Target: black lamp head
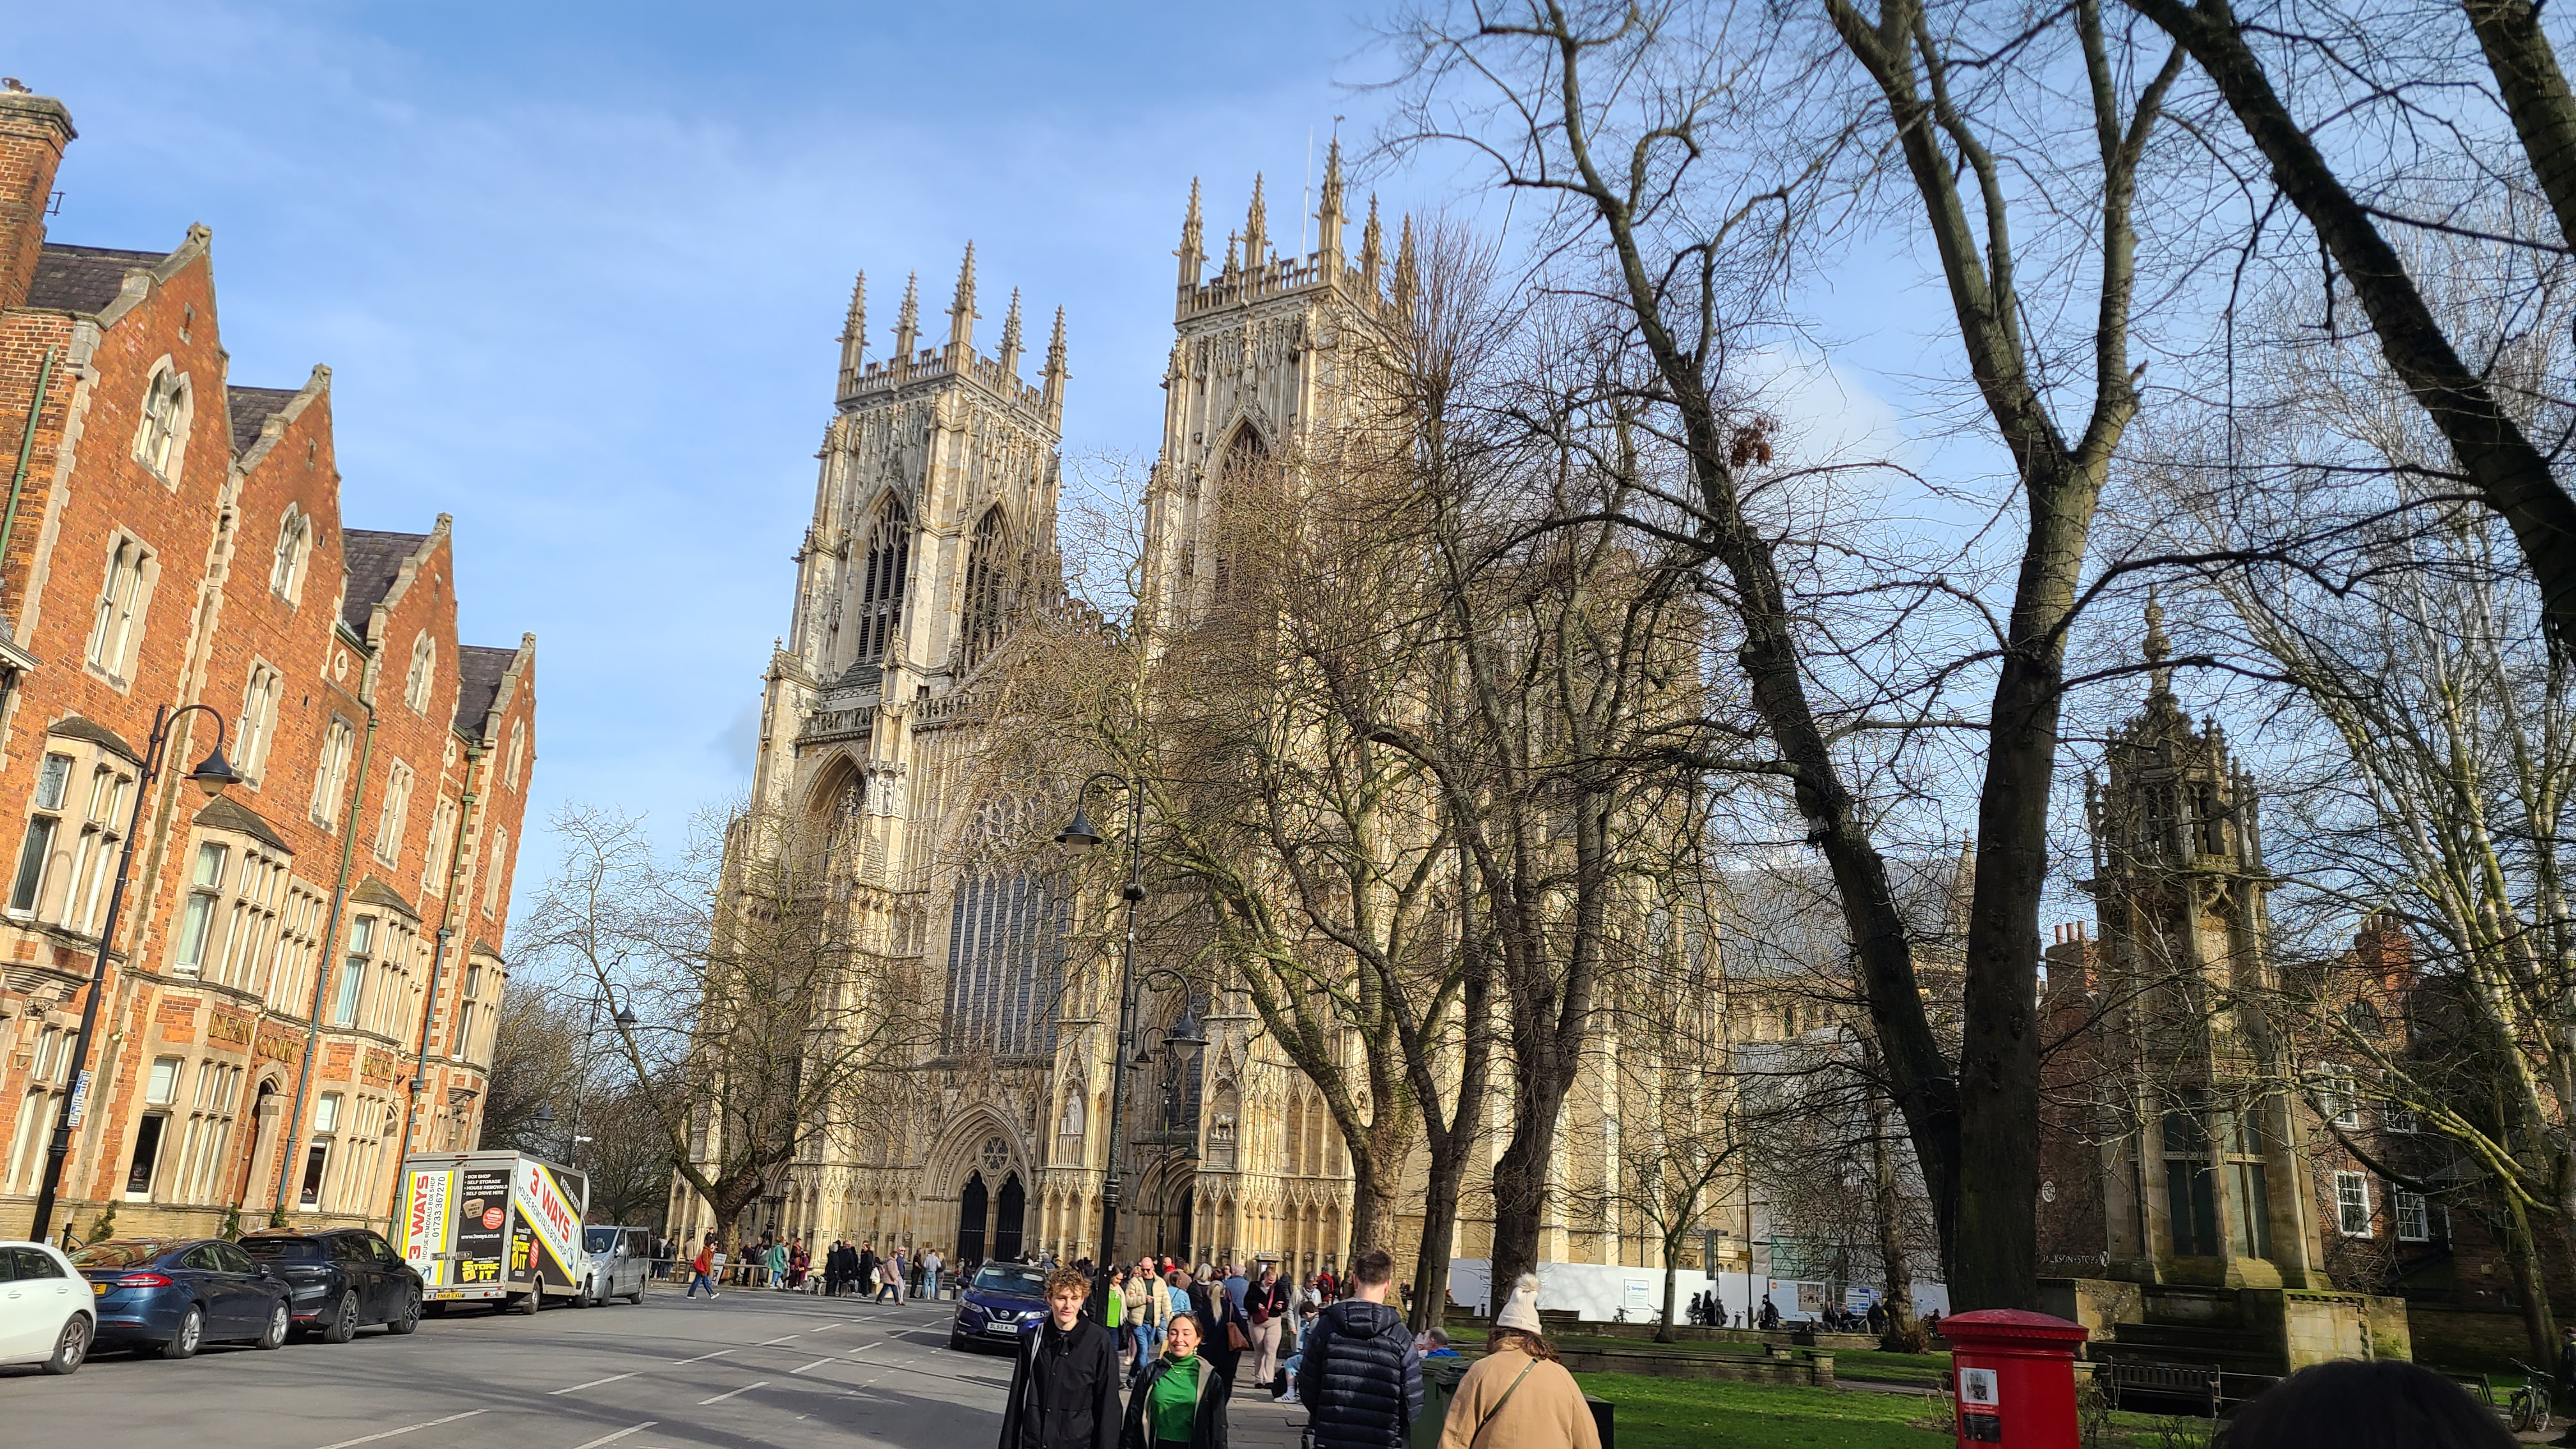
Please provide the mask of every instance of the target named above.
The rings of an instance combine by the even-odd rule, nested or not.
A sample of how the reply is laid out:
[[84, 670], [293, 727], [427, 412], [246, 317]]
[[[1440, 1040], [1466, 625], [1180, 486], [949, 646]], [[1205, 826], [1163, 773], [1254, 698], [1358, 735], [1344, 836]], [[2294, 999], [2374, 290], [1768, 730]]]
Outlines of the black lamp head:
[[1076, 813], [1071, 822], [1054, 837], [1057, 843], [1079, 848], [1087, 848], [1099, 844], [1102, 838], [1088, 818], [1085, 809], [1078, 803]]
[[186, 777], [197, 783], [208, 797], [220, 796], [229, 786], [240, 782], [240, 777], [224, 756], [219, 744]]

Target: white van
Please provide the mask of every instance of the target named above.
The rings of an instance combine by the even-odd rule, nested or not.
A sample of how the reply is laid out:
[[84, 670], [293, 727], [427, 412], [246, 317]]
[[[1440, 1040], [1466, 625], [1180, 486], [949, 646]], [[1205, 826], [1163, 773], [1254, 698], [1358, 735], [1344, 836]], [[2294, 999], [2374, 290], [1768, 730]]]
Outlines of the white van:
[[640, 1305], [651, 1270], [652, 1238], [647, 1228], [619, 1226], [585, 1226], [582, 1230], [587, 1267], [581, 1290], [574, 1299], [574, 1306], [586, 1307], [623, 1298]]

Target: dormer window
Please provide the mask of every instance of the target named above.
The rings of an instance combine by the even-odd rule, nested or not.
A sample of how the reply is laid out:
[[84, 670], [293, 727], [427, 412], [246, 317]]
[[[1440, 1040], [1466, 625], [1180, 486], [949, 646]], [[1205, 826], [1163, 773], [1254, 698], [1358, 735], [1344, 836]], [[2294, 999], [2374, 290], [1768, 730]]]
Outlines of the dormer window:
[[190, 410], [190, 396], [187, 381], [166, 365], [154, 373], [144, 399], [142, 419], [134, 447], [134, 456], [164, 482], [173, 482], [184, 444]]

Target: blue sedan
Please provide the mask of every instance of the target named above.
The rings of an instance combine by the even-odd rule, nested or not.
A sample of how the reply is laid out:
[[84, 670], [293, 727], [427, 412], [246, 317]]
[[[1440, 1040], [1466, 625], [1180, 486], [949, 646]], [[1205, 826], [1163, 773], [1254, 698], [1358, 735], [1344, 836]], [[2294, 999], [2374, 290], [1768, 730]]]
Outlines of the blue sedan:
[[73, 1255], [73, 1264], [93, 1286], [99, 1345], [125, 1344], [172, 1359], [190, 1358], [205, 1341], [244, 1341], [266, 1350], [283, 1345], [291, 1323], [290, 1286], [252, 1260], [238, 1245], [219, 1239], [111, 1239], [89, 1245]]
[[986, 1263], [962, 1289], [949, 1343], [952, 1350], [963, 1350], [979, 1343], [1015, 1346], [1021, 1333], [1047, 1316], [1044, 1294], [1045, 1269], [1022, 1263]]

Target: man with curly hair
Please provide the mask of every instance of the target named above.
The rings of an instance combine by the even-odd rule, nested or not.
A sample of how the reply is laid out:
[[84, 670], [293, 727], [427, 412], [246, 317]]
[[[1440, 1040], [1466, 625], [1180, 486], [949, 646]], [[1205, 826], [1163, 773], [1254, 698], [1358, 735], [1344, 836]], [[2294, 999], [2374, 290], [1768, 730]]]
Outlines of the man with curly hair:
[[1118, 1349], [1109, 1330], [1082, 1315], [1093, 1285], [1078, 1269], [1059, 1269], [1049, 1274], [1044, 1285], [1050, 1315], [1021, 1334], [998, 1449], [1115, 1449], [1120, 1431]]

